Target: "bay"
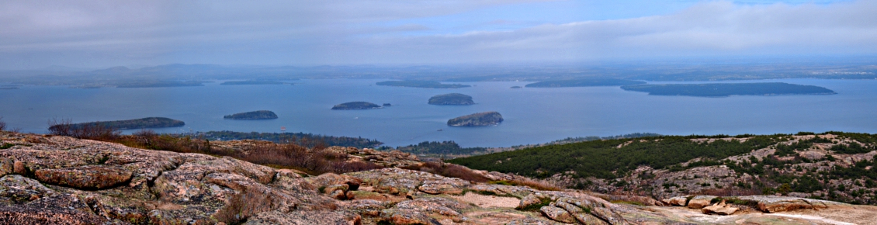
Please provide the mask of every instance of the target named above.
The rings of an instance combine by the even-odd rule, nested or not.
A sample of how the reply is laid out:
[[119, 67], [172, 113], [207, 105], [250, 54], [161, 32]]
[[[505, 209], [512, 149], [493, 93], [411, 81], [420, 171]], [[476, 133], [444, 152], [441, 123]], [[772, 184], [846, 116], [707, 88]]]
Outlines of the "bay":
[[[20, 128], [22, 132], [45, 133], [50, 119], [68, 119], [75, 123], [82, 122], [130, 119], [157, 116], [186, 121], [186, 127], [155, 129], [159, 132], [174, 133], [219, 130], [267, 132], [279, 132], [282, 126], [289, 132], [301, 132], [327, 135], [361, 137], [382, 141], [388, 146], [399, 146], [428, 141], [453, 140], [465, 147], [482, 146], [497, 147], [541, 143], [568, 137], [591, 136], [607, 136], [639, 132], [647, 132], [675, 135], [702, 134], [761, 134], [835, 131], [877, 133], [877, 80], [846, 80], [790, 79], [727, 82], [782, 82], [826, 87], [839, 94], [829, 95], [736, 96], [717, 98], [678, 96], [651, 96], [645, 93], [624, 91], [618, 87], [512, 88], [533, 82], [462, 82], [474, 87], [455, 89], [432, 89], [382, 86], [374, 85], [379, 79], [321, 79], [294, 81], [295, 85], [221, 85], [217, 82], [194, 87], [77, 89], [53, 86], [23, 86], [19, 89], [0, 91], [0, 115], [10, 128]], [[499, 111], [505, 120], [501, 125], [485, 127], [447, 127], [447, 119], [482, 111]], [[476, 104], [467, 106], [447, 106], [427, 105], [430, 96], [456, 92], [472, 96]], [[240, 121], [223, 119], [223, 115], [263, 109], [274, 111], [280, 119], [259, 121]], [[382, 109], [360, 110], [329, 110], [333, 105], [352, 101], [363, 101], [393, 104]], [[671, 82], [648, 82], [654, 84]]]

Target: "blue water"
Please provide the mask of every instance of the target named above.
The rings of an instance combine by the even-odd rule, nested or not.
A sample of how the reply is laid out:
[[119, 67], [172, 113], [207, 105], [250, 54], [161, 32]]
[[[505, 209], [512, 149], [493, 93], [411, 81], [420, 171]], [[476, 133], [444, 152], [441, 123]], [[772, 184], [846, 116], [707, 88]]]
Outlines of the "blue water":
[[[375, 80], [338, 79], [334, 80], [299, 80], [293, 85], [255, 85], [225, 86], [212, 83], [200, 87], [75, 89], [51, 86], [25, 86], [15, 90], [0, 90], [0, 114], [11, 128], [18, 128], [24, 132], [45, 133], [50, 119], [69, 119], [76, 122], [131, 119], [155, 116], [166, 117], [186, 121], [186, 127], [159, 129], [155, 131], [173, 133], [217, 130], [279, 132], [282, 126], [288, 131], [376, 139], [390, 146], [408, 145], [424, 141], [454, 140], [463, 146], [506, 146], [541, 143], [568, 137], [589, 136], [605, 136], [639, 132], [681, 135], [696, 134], [766, 134], [805, 131], [819, 132], [832, 130], [877, 133], [877, 80], [839, 80], [793, 79], [758, 81], [816, 85], [834, 90], [838, 95], [739, 96], [716, 98], [673, 96], [650, 96], [645, 93], [624, 91], [618, 87], [538, 88], [509, 89], [512, 86], [524, 86], [527, 82], [474, 82], [470, 88], [454, 89], [429, 89], [377, 86]], [[483, 111], [499, 111], [506, 120], [498, 126], [471, 128], [448, 127], [445, 122], [451, 118]], [[477, 104], [469, 106], [437, 106], [425, 104], [430, 96], [453, 92], [472, 95]], [[280, 119], [263, 121], [245, 121], [223, 120], [222, 115], [262, 109], [273, 110]], [[390, 103], [394, 106], [381, 109], [344, 111], [330, 110], [333, 105], [351, 101], [367, 101], [379, 104]]]

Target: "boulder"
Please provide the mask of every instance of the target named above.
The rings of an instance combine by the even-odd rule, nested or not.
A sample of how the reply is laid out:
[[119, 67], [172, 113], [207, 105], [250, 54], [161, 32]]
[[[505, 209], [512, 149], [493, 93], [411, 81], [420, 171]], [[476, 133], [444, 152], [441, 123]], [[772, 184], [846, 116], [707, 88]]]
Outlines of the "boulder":
[[63, 186], [67, 186], [82, 189], [97, 190], [112, 187], [126, 183], [132, 178], [132, 171], [122, 169], [117, 167], [93, 166], [84, 166], [82, 167], [59, 169], [37, 169], [34, 174], [37, 180], [45, 183]]
[[700, 209], [702, 208], [710, 205], [712, 200], [716, 198], [718, 196], [704, 195], [697, 195], [699, 196], [695, 196], [688, 201], [687, 207], [693, 209]]
[[664, 203], [673, 206], [686, 206], [687, 198], [688, 197], [682, 196], [676, 196], [678, 197], [674, 197], [667, 199], [662, 200]]
[[801, 209], [811, 209], [814, 207], [806, 201], [802, 199], [796, 198], [791, 198], [787, 199], [768, 199], [758, 202], [758, 209], [764, 212], [772, 213], [777, 212], [791, 211]]
[[553, 206], [544, 206], [539, 209], [542, 213], [542, 214], [551, 219], [559, 222], [568, 223], [572, 223], [576, 222], [576, 219], [568, 212], [565, 209]]
[[469, 186], [470, 182], [463, 180], [455, 178], [447, 178], [443, 179], [426, 180], [417, 188], [422, 192], [435, 195], [438, 194], [446, 194], [457, 195], [462, 194], [463, 188]]
[[717, 203], [710, 206], [705, 207], [701, 209], [702, 213], [707, 214], [729, 215], [730, 215], [736, 212], [740, 208], [733, 207], [725, 202], [725, 200], [723, 200], [719, 203]]

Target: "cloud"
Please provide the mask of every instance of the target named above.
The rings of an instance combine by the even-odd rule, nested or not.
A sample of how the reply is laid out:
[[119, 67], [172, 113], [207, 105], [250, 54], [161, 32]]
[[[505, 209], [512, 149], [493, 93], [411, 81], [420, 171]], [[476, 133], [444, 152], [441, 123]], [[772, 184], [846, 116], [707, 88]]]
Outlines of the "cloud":
[[[535, 3], [547, 11], [511, 12], [503, 14], [484, 14], [484, 21], [461, 21], [460, 18], [480, 17], [479, 10], [488, 9], [498, 10], [510, 5], [529, 4], [534, 1], [462, 0], [445, 1], [413, 0], [398, 1], [378, 0], [349, 1], [335, 0], [261, 1], [257, 5], [250, 2], [227, 1], [0, 1], [0, 67], [61, 65], [78, 64], [101, 66], [111, 65], [177, 63], [262, 64], [463, 63], [518, 61], [578, 61], [608, 58], [745, 55], [840, 55], [877, 54], [877, 1], [854, 1], [819, 4], [740, 4], [724, 1], [701, 2], [671, 14], [608, 20], [571, 21], [559, 23], [515, 20], [514, 15], [522, 13], [549, 14], [552, 7], [569, 6], [550, 2]], [[467, 17], [454, 17], [467, 12]]]
[[[455, 35], [441, 35], [410, 38], [390, 38], [363, 45], [364, 46], [392, 43], [402, 46], [412, 45], [433, 47], [413, 52], [405, 58], [433, 58], [429, 54], [433, 52], [439, 55], [457, 54], [470, 57], [453, 57], [460, 61], [489, 61], [494, 58], [502, 60], [534, 61], [559, 60], [569, 61], [595, 59], [610, 57], [655, 57], [735, 55], [800, 55], [873, 54], [877, 53], [877, 20], [877, 3], [869, 0], [825, 5], [806, 4], [798, 5], [777, 4], [763, 5], [738, 5], [728, 2], [713, 2], [701, 3], [680, 12], [669, 15], [614, 20], [574, 22], [563, 24], [546, 24], [512, 31], [490, 32], [472, 32]], [[452, 47], [460, 53], [441, 51]]]

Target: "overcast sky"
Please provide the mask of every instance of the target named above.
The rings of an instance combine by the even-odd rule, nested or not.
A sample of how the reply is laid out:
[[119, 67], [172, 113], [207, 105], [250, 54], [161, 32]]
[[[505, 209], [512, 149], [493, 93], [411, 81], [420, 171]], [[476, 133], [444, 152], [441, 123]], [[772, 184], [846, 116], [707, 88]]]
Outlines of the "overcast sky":
[[0, 2], [0, 69], [40, 68], [55, 65], [86, 68], [177, 63], [264, 65], [424, 64], [550, 62], [581, 62], [597, 60], [636, 59], [663, 59], [681, 57], [818, 56], [877, 56], [877, 1], [766, 0], [716, 1], [675, 0], [595, 0], [573, 1], [483, 0], [295, 0], [269, 1], [117, 1], [11, 0]]

